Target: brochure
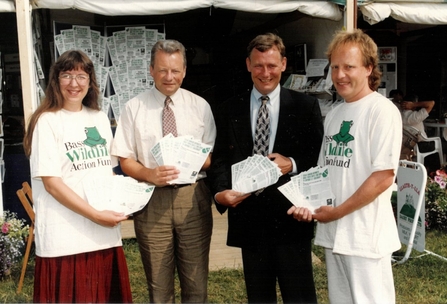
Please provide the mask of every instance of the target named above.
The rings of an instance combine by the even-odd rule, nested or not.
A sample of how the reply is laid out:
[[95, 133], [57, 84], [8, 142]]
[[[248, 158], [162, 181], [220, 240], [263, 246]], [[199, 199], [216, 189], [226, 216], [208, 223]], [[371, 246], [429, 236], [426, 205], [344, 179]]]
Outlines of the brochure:
[[240, 162], [232, 165], [231, 169], [232, 177], [232, 189], [242, 193], [250, 193], [267, 187], [277, 182], [282, 173], [278, 165], [267, 157], [256, 154]]
[[313, 213], [319, 207], [327, 205], [332, 205], [335, 201], [335, 197], [332, 192], [329, 177], [329, 172], [327, 166], [322, 167], [314, 167], [305, 172], [303, 172], [297, 175], [293, 176], [289, 182], [279, 187], [278, 190], [297, 207], [306, 207]]

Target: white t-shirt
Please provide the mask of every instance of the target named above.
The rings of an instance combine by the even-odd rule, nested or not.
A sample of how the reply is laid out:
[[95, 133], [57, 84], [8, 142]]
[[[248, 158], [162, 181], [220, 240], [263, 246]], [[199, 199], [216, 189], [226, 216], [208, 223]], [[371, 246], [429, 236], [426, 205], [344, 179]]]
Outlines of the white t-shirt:
[[[336, 198], [335, 207], [346, 201], [363, 183], [373, 172], [391, 169], [396, 173], [400, 154], [402, 135], [402, 123], [400, 113], [393, 103], [378, 93], [374, 92], [359, 100], [349, 103], [343, 103], [328, 113], [325, 119], [324, 128], [325, 134], [322, 148], [320, 154], [319, 165], [328, 165], [332, 191]], [[332, 248], [334, 253], [371, 258], [380, 258], [400, 248], [400, 242], [390, 200], [391, 186], [371, 203], [349, 214], [338, 220], [324, 224], [318, 222], [315, 244], [328, 248]]]
[[65, 207], [56, 200], [45, 189], [40, 176], [50, 176], [61, 177], [66, 185], [73, 189], [81, 198], [86, 199], [82, 183], [84, 178], [108, 176], [113, 175], [110, 153], [110, 147], [112, 140], [112, 134], [109, 120], [103, 112], [92, 110], [84, 106], [80, 112], [72, 112], [64, 110], [43, 113], [37, 123], [33, 134], [32, 151], [30, 159], [34, 207], [36, 215], [35, 232], [36, 254], [41, 257], [56, 257], [100, 250], [122, 245], [120, 227], [108, 228], [97, 224]]
[[[127, 102], [120, 116], [112, 148], [112, 155], [136, 160], [144, 166], [148, 168], [156, 168], [158, 165], [150, 150], [162, 137], [162, 112], [166, 96], [161, 93], [155, 87], [150, 90], [140, 94]], [[201, 97], [183, 89], [179, 89], [175, 94], [171, 96], [172, 102], [171, 107], [174, 113], [176, 122], [178, 136], [189, 135], [202, 142], [209, 145], [214, 146], [216, 134], [216, 129], [214, 119], [209, 104]], [[198, 177], [203, 177], [204, 171]]]

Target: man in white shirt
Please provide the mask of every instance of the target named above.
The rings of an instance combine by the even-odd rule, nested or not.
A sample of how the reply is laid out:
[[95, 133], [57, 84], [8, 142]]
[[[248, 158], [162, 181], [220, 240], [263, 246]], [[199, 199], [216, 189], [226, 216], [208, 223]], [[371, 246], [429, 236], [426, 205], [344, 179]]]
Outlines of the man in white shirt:
[[203, 179], [206, 175], [204, 171], [210, 166], [211, 156], [205, 161], [195, 183], [191, 184], [173, 185], [168, 182], [177, 178], [180, 172], [175, 166], [159, 166], [150, 150], [165, 134], [163, 114], [165, 110], [172, 111], [175, 121], [168, 126], [175, 129], [178, 136], [187, 135], [213, 147], [216, 135], [216, 128], [210, 106], [204, 99], [180, 87], [186, 73], [186, 61], [185, 48], [180, 42], [173, 40], [157, 41], [152, 49], [150, 71], [155, 83], [155, 87], [139, 95], [127, 102], [120, 116], [111, 154], [119, 157], [122, 171], [135, 179], [155, 185], [155, 190], [149, 202], [141, 211], [134, 214], [135, 231], [146, 275], [151, 303], [174, 303], [174, 275], [176, 267], [180, 278], [181, 302], [190, 302], [203, 303], [207, 302], [208, 269], [210, 244], [212, 229], [212, 199]]
[[418, 129], [423, 136], [427, 137], [423, 123], [423, 122], [429, 115], [435, 104], [435, 101], [405, 101], [402, 93], [399, 89], [395, 89], [390, 91], [389, 95], [393, 102], [399, 109], [401, 112], [402, 118], [402, 122], [404, 126], [412, 126]]
[[357, 29], [351, 32], [339, 31], [329, 46], [327, 54], [331, 65], [331, 76], [338, 94], [344, 98], [344, 102], [328, 113], [324, 123], [324, 142], [320, 152], [319, 165], [328, 167], [331, 189], [335, 196], [335, 201], [332, 206], [323, 206], [317, 209], [313, 215], [307, 208], [292, 207], [289, 211], [297, 220], [309, 221], [314, 219], [318, 221], [315, 244], [324, 247], [328, 276], [329, 299], [331, 303], [395, 303], [395, 294], [391, 260], [392, 253], [401, 247], [390, 199], [397, 170], [402, 138], [402, 124], [399, 112], [392, 102], [376, 92], [380, 82], [381, 73], [378, 69], [377, 46], [369, 36]]

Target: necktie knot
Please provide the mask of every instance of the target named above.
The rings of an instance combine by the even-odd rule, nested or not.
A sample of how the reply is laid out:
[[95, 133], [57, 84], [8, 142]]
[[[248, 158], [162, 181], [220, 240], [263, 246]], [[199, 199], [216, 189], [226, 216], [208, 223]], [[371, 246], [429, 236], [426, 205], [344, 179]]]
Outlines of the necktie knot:
[[264, 95], [260, 97], [262, 105], [261, 103], [261, 106], [267, 105], [265, 104], [269, 101], [269, 97], [266, 95]]
[[168, 96], [167, 96], [164, 103], [165, 107], [169, 107], [169, 105], [172, 101], [172, 99]]

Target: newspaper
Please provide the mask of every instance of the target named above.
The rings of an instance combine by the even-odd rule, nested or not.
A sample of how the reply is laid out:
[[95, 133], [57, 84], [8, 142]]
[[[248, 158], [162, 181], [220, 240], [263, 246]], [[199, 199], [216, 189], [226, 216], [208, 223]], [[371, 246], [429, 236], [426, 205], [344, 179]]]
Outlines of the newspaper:
[[327, 205], [333, 205], [335, 198], [334, 194], [332, 193], [330, 181], [328, 176], [329, 174], [327, 166], [322, 167], [314, 167], [291, 178], [289, 182], [279, 187], [278, 190], [297, 207], [304, 207], [309, 209], [313, 213], [319, 207]]
[[196, 182], [199, 173], [211, 150], [212, 146], [203, 143], [195, 139], [191, 136], [183, 136], [175, 137], [171, 134], [168, 134], [159, 141], [151, 150], [151, 152], [156, 161], [159, 166], [165, 165], [174, 166], [180, 171], [178, 178], [169, 182], [171, 184], [187, 184]]
[[88, 203], [93, 207], [99, 211], [106, 210], [110, 210], [118, 212], [122, 212], [126, 215], [129, 215], [142, 209], [147, 204], [153, 193], [155, 186], [146, 183], [140, 182], [130, 177], [126, 177], [121, 175], [116, 175], [97, 178], [87, 179], [83, 181], [84, 188]]
[[242, 193], [250, 193], [267, 187], [276, 183], [282, 174], [280, 169], [277, 164], [266, 157], [256, 154], [240, 162], [232, 165], [231, 169], [232, 181], [232, 189]]

